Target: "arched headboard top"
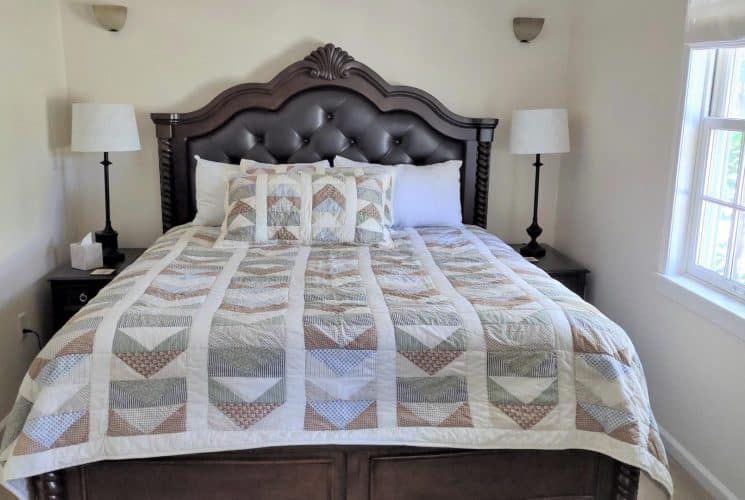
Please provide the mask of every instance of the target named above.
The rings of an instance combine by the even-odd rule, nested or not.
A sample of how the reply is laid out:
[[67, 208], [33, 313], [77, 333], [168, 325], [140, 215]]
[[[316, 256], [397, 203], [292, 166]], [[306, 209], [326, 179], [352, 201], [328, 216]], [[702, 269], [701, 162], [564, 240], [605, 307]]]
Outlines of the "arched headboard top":
[[195, 154], [214, 161], [238, 163], [242, 157], [272, 163], [315, 161], [341, 154], [352, 159], [388, 164], [408, 163], [423, 164], [453, 159], [462, 160], [461, 189], [464, 222], [486, 226], [489, 159], [496, 119], [462, 117], [452, 112], [430, 94], [412, 87], [388, 85], [378, 74], [337, 47], [327, 44], [282, 71], [268, 83], [245, 83], [225, 90], [204, 107], [188, 113], [155, 113], [151, 116], [156, 125], [160, 169], [161, 203], [164, 230], [191, 221], [195, 214]]

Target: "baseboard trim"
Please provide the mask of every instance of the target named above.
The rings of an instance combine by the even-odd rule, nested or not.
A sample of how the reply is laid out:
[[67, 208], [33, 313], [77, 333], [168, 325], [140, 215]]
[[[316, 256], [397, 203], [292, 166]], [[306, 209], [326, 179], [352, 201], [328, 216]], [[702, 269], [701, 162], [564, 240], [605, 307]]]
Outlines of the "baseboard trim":
[[737, 496], [722, 483], [706, 466], [696, 459], [694, 455], [688, 450], [664, 428], [658, 427], [665, 445], [667, 452], [711, 495], [718, 500], [739, 500]]

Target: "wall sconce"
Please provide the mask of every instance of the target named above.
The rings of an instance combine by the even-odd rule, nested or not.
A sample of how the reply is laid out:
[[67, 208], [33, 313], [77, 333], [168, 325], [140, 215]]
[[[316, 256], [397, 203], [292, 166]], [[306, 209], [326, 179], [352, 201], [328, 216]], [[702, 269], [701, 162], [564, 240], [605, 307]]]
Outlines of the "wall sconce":
[[117, 5], [103, 5], [95, 4], [92, 6], [94, 15], [99, 25], [100, 25], [109, 31], [116, 32], [120, 31], [124, 26], [127, 16], [127, 9], [125, 6]]
[[543, 27], [545, 19], [543, 18], [537, 18], [517, 17], [513, 19], [513, 28], [516, 38], [523, 43], [527, 43], [535, 39], [540, 33]]

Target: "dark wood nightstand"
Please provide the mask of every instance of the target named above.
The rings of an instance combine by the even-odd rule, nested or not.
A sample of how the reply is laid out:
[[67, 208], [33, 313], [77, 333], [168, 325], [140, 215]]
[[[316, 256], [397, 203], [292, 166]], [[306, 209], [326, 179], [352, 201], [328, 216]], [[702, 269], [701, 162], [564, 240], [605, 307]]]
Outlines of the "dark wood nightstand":
[[54, 332], [61, 328], [72, 316], [92, 299], [99, 291], [116, 277], [120, 271], [133, 262], [144, 252], [144, 248], [135, 248], [131, 249], [120, 249], [125, 255], [125, 260], [116, 266], [117, 271], [113, 274], [104, 276], [98, 275], [91, 276], [89, 271], [73, 269], [68, 262], [57, 267], [45, 277], [51, 286], [53, 306], [53, 322]]
[[[537, 261], [532, 263], [543, 270], [553, 278], [560, 282], [579, 296], [585, 298], [586, 277], [590, 271], [578, 263], [548, 245], [542, 244], [546, 251], [546, 255]], [[510, 244], [519, 254], [519, 248], [524, 244]]]

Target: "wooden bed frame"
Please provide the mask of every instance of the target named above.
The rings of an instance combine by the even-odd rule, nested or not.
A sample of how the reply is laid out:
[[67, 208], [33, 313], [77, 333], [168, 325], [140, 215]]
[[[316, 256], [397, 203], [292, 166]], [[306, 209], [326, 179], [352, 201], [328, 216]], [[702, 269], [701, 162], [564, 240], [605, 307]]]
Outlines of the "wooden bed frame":
[[[195, 154], [210, 160], [237, 163], [242, 157], [269, 162], [303, 162], [334, 158], [336, 154], [377, 163], [430, 163], [452, 159], [462, 159], [461, 192], [464, 222], [486, 227], [490, 153], [496, 119], [467, 118], [454, 114], [428, 93], [415, 88], [389, 85], [376, 73], [330, 43], [283, 70], [267, 84], [242, 84], [224, 91], [203, 108], [189, 113], [153, 113], [158, 142], [163, 230], [191, 221], [195, 214]], [[285, 447], [145, 459], [100, 462], [43, 474], [31, 480], [37, 498], [48, 500], [73, 499], [270, 499], [274, 500], [305, 499], [466, 499], [470, 500], [531, 498], [554, 499], [636, 499], [639, 470], [598, 453], [580, 450], [471, 450], [432, 448], [330, 445]]]
[[513, 499], [576, 500], [604, 499], [623, 500], [636, 498], [639, 471], [603, 455], [581, 450], [549, 451], [527, 450], [472, 450], [395, 447], [339, 446], [300, 446], [134, 460], [99, 462], [35, 477], [36, 497], [46, 499], [135, 500], [333, 500], [452, 500], [456, 499], [479, 500]]

